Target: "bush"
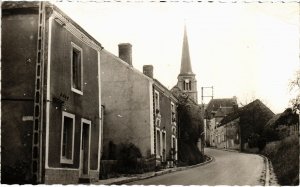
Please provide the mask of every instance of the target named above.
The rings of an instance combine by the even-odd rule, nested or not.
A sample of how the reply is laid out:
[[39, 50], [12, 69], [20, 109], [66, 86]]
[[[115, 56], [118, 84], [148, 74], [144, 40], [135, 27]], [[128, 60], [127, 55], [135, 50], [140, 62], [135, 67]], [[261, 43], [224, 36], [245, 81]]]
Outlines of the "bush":
[[142, 157], [140, 150], [134, 144], [130, 143], [128, 144], [120, 144], [119, 149], [120, 150], [118, 156], [117, 154], [118, 166], [118, 171], [121, 173], [139, 173], [143, 172], [142, 169], [141, 163], [137, 161], [139, 160], [137, 159], [141, 159]]
[[261, 153], [262, 154], [268, 157], [271, 161], [273, 165], [274, 171], [276, 174], [280, 185], [299, 185], [299, 141], [298, 136], [292, 136], [280, 141], [268, 143]]

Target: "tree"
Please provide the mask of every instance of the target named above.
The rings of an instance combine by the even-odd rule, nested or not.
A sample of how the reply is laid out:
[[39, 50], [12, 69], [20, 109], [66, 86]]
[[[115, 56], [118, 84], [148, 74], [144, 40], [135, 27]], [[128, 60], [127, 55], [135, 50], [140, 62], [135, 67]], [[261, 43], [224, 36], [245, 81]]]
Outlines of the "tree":
[[178, 155], [180, 164], [186, 165], [190, 165], [199, 163], [199, 162], [203, 161], [203, 156], [201, 152], [196, 145], [201, 138], [201, 142], [204, 142], [204, 137], [203, 135], [204, 127], [201, 107], [191, 99], [186, 94], [182, 94], [181, 90], [176, 87], [172, 89], [173, 96], [174, 95], [177, 97], [179, 102], [178, 105], [178, 127], [179, 135], [178, 133], [179, 138], [178, 143]]
[[297, 70], [295, 74], [295, 77], [292, 81], [291, 79], [290, 86], [290, 91], [295, 93], [295, 94], [294, 98], [290, 100], [294, 112], [298, 112], [299, 114], [300, 110], [300, 69], [298, 70]]

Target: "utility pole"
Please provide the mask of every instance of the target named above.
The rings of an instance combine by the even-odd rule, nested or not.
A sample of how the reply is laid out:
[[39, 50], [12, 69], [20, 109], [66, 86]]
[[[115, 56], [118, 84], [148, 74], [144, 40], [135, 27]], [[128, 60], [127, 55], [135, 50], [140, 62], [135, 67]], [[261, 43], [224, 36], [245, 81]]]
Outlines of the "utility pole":
[[[209, 87], [201, 87], [201, 101], [203, 113], [203, 115], [205, 115], [204, 106], [204, 97], [211, 97], [209, 98], [213, 99], [213, 86]], [[206, 129], [207, 127], [205, 126], [207, 126], [205, 117], [203, 118], [204, 128], [204, 144], [206, 144], [206, 140], [207, 134]], [[211, 89], [211, 95], [204, 95], [204, 89]]]
[[[210, 87], [201, 87], [201, 104], [204, 105], [204, 97], [210, 97], [212, 100], [214, 96], [213, 97], [214, 93], [213, 88], [214, 90], [213, 86]], [[211, 89], [211, 95], [204, 95], [204, 89]]]

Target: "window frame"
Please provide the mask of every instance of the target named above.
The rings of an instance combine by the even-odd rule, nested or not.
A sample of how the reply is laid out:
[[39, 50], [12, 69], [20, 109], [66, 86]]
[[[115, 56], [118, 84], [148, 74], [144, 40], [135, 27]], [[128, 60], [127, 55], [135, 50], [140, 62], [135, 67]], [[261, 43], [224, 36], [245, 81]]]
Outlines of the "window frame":
[[[78, 94], [83, 95], [83, 52], [82, 48], [75, 44], [76, 43], [71, 42], [71, 52], [70, 50], [71, 58], [71, 91], [72, 91]], [[75, 50], [79, 52], [80, 52], [80, 73], [81, 71], [80, 80], [80, 84], [81, 90], [77, 89], [78, 88], [73, 87], [73, 51]]]
[[[89, 141], [88, 145], [89, 143], [88, 154], [88, 176], [90, 173], [90, 166], [91, 158], [90, 160], [91, 154], [91, 139], [92, 133], [91, 135], [92, 131], [91, 132], [92, 125], [92, 121], [84, 118], [81, 118], [81, 129], [80, 134], [81, 132], [80, 137], [80, 152], [81, 152], [83, 140], [83, 124], [85, 124], [89, 125]], [[81, 160], [82, 155], [80, 153], [80, 160], [79, 158], [80, 162], [79, 164], [80, 166], [80, 177], [82, 174], [82, 168], [83, 166]]]
[[[156, 128], [155, 132], [156, 134], [156, 158], [160, 158], [162, 156], [161, 151], [162, 151], [161, 147], [162, 141], [161, 137], [162, 137], [160, 128]], [[159, 140], [158, 138], [159, 135]], [[158, 146], [159, 144], [159, 148]]]
[[[75, 115], [70, 113], [66, 112], [63, 111], [62, 114], [62, 121], [61, 136], [61, 140], [60, 157], [60, 163], [65, 164], [73, 164], [74, 160], [74, 148], [75, 132]], [[64, 128], [64, 118], [66, 117], [71, 118], [73, 120], [72, 127], [72, 151], [71, 149], [72, 154], [71, 159], [69, 159], [65, 157], [61, 154], [63, 154], [63, 144]]]
[[[154, 90], [154, 97], [155, 109], [161, 110], [160, 109], [160, 96], [158, 91], [156, 90]], [[157, 103], [156, 100], [156, 94], [157, 96]]]
[[175, 106], [174, 102], [171, 101], [171, 124], [175, 124], [176, 125], [175, 121], [174, 123], [173, 120], [173, 111], [174, 113], [174, 117], [176, 121], [176, 113]]

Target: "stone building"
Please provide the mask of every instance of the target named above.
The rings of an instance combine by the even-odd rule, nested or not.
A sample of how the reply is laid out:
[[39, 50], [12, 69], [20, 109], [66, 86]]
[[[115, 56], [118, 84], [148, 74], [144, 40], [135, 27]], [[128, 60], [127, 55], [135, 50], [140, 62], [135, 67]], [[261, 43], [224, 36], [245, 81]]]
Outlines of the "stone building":
[[146, 159], [155, 158], [156, 160], [155, 165], [158, 166], [167, 162], [167, 160], [177, 160], [176, 151], [177, 153], [177, 100], [166, 87], [163, 86], [160, 82], [153, 78], [153, 66], [146, 64], [143, 68], [143, 73], [134, 68], [132, 61], [132, 46], [128, 43], [119, 44], [119, 58], [104, 49], [101, 52], [101, 79], [102, 91], [101, 95], [103, 104], [105, 109], [103, 145], [104, 151], [103, 159], [115, 159], [114, 154], [117, 154], [118, 150], [114, 150], [119, 144], [134, 144], [140, 150], [142, 157]]
[[237, 99], [238, 98], [234, 97], [232, 98], [212, 99], [210, 101], [206, 107], [204, 116], [205, 120], [206, 127], [205, 128], [205, 135], [206, 145], [209, 146], [216, 146], [218, 141], [222, 138], [219, 132], [216, 131], [217, 126], [219, 125], [221, 121], [224, 117], [238, 108], [237, 103]]
[[260, 100], [257, 99], [252, 102], [240, 108], [229, 114], [220, 121], [219, 125], [217, 125], [216, 131], [218, 136], [221, 137], [216, 143], [216, 147], [222, 148], [237, 149], [241, 151], [244, 151], [250, 148], [249, 141], [252, 137], [261, 135], [267, 123], [274, 115], [274, 114], [267, 106], [263, 104]]
[[46, 2], [2, 2], [2, 54], [1, 71], [2, 75], [1, 102], [1, 183], [25, 183], [68, 184], [82, 182], [87, 182], [99, 179], [102, 127], [101, 117], [100, 76], [100, 60], [102, 45], [98, 42], [70, 18], [55, 6]]

